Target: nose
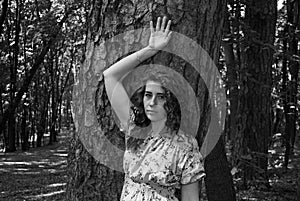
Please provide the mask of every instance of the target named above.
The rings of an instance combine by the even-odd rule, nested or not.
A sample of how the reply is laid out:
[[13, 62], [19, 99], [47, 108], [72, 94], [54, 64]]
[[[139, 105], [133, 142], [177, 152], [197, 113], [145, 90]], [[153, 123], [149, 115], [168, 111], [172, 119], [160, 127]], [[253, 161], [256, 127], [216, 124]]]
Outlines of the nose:
[[149, 105], [154, 106], [152, 105], [156, 105], [157, 101], [156, 96], [153, 96], [150, 101], [149, 104]]

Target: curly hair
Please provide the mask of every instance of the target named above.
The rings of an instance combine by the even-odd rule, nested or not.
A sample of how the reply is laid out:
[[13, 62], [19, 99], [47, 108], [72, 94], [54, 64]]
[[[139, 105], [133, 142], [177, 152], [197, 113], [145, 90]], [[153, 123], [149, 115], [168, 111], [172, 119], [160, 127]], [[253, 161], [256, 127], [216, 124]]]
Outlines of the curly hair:
[[[174, 94], [164, 86], [161, 86], [164, 91], [165, 97], [166, 97], [166, 101], [163, 106], [167, 114], [166, 127], [170, 129], [171, 133], [177, 133], [180, 127], [181, 115], [180, 105], [178, 100]], [[151, 121], [146, 115], [144, 108], [143, 98], [145, 93], [146, 85], [145, 85], [136, 90], [135, 92], [130, 99], [133, 105], [131, 109], [133, 113], [133, 123], [137, 126], [141, 128], [141, 129], [149, 126], [151, 122]], [[141, 135], [146, 132], [142, 132], [142, 130], [137, 131], [139, 132], [134, 132], [134, 134], [129, 137], [128, 142], [128, 147], [134, 150], [136, 150], [143, 143], [145, 136], [141, 137]], [[160, 82], [156, 79], [152, 78], [153, 79], [148, 79], [151, 80]]]

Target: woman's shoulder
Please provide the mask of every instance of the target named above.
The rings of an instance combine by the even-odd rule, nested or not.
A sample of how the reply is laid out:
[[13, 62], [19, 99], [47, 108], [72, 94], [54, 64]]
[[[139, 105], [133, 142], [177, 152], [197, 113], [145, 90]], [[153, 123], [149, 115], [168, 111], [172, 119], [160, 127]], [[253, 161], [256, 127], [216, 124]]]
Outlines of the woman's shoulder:
[[195, 149], [199, 149], [198, 147], [198, 143], [195, 137], [192, 135], [186, 133], [181, 130], [179, 130], [177, 134], [174, 136], [173, 141], [176, 145], [183, 149], [188, 149], [186, 150]]

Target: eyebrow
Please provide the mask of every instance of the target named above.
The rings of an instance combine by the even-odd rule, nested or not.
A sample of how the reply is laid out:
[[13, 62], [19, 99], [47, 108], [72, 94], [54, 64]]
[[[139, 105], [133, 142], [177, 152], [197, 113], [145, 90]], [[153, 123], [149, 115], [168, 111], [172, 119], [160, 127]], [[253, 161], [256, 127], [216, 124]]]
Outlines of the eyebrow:
[[[158, 95], [165, 95], [165, 93], [157, 92], [159, 93], [155, 93]], [[152, 95], [152, 92], [150, 91], [145, 91], [145, 93], [151, 93]]]

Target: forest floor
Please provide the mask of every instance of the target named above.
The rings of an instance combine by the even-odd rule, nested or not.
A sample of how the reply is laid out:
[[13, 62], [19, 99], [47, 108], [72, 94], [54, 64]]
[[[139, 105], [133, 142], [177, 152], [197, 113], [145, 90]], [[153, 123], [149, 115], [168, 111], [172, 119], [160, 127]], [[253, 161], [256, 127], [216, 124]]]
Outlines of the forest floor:
[[66, 172], [68, 148], [67, 144], [68, 140], [68, 132], [65, 131], [58, 136], [59, 142], [53, 145], [48, 145], [37, 148], [31, 148], [29, 151], [23, 152], [21, 150], [13, 153], [0, 153], [0, 201], [31, 201], [35, 200], [44, 201], [64, 201], [65, 189], [66, 188], [67, 176]]
[[[68, 150], [67, 146], [68, 140], [68, 132], [64, 131], [59, 137], [59, 143], [54, 145], [37, 148], [32, 148], [26, 152], [18, 151], [14, 153], [0, 153], [0, 201], [31, 201], [35, 200], [44, 201], [64, 201], [67, 179], [66, 169], [67, 165], [67, 158]], [[269, 185], [258, 184], [247, 190], [239, 190], [237, 193], [237, 200], [240, 201], [296, 201], [296, 181], [299, 175], [300, 169], [300, 147], [296, 146], [295, 153], [291, 160], [288, 170], [284, 170], [280, 165], [283, 153], [279, 153], [281, 150], [275, 150], [272, 155], [275, 164], [278, 164], [271, 169], [270, 170], [271, 174], [269, 176]], [[240, 182], [236, 178], [235, 183]]]

